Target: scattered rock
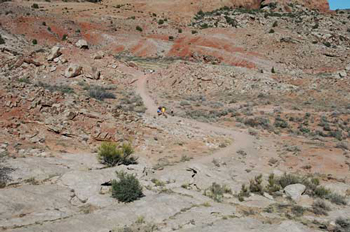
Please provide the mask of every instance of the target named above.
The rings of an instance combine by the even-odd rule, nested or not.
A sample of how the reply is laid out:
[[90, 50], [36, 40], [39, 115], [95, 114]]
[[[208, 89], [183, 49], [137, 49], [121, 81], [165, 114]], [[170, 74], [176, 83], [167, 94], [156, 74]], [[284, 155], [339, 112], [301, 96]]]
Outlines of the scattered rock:
[[347, 74], [345, 70], [341, 71], [339, 71], [338, 74], [340, 78], [343, 78], [347, 76]]
[[75, 77], [81, 74], [82, 70], [82, 67], [80, 65], [74, 64], [70, 64], [68, 68], [65, 71], [65, 77], [70, 78]]
[[292, 200], [297, 201], [299, 200], [301, 196], [304, 192], [306, 188], [306, 186], [301, 184], [293, 184], [285, 187], [284, 190], [287, 196], [291, 197]]
[[95, 59], [102, 59], [105, 55], [103, 51], [99, 51], [93, 55], [92, 58]]
[[75, 45], [78, 47], [82, 49], [88, 49], [89, 48], [88, 44], [86, 40], [81, 39], [77, 41]]
[[52, 46], [51, 53], [47, 58], [48, 61], [52, 61], [56, 58], [60, 56], [62, 53], [60, 51], [60, 47], [58, 46], [54, 46], [53, 48]]

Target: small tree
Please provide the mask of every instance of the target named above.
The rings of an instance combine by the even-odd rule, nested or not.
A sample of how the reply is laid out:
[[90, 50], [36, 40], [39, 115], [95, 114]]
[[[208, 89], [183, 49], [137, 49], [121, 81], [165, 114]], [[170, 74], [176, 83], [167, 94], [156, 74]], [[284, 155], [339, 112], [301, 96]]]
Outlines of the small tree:
[[117, 144], [108, 142], [103, 142], [105, 143], [102, 143], [98, 150], [98, 156], [99, 162], [108, 166], [112, 167], [112, 166], [124, 164], [125, 165], [136, 164], [138, 160], [134, 157], [130, 155], [132, 155], [134, 151], [130, 144], [126, 143], [123, 144], [121, 148], [117, 148]]
[[141, 32], [144, 30], [139, 26], [136, 26], [136, 30], [137, 30]]
[[112, 197], [117, 199], [118, 201], [128, 203], [136, 200], [144, 196], [142, 192], [142, 187], [139, 182], [137, 178], [134, 175], [125, 173], [126, 172], [116, 172], [117, 176], [119, 179], [119, 181], [115, 180], [112, 181]]

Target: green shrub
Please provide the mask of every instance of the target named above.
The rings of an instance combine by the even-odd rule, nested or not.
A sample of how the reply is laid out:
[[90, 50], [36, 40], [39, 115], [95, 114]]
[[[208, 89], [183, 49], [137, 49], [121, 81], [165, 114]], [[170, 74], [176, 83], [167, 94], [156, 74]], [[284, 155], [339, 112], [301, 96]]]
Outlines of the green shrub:
[[271, 73], [276, 73], [274, 66], [273, 68], [272, 66]]
[[169, 36], [169, 40], [172, 41], [174, 40], [174, 36]]
[[191, 32], [192, 34], [196, 34], [199, 33], [195, 30], [192, 30]]
[[33, 39], [32, 42], [33, 45], [37, 45], [38, 43], [36, 39]]
[[39, 7], [40, 6], [36, 3], [34, 3], [31, 7], [34, 9], [38, 9]]
[[273, 27], [277, 27], [278, 26], [278, 22], [276, 21], [275, 21], [272, 26]]
[[136, 30], [142, 32], [143, 30], [140, 26], [136, 26]]
[[275, 31], [274, 29], [270, 29], [269, 33], [271, 34], [276, 32]]
[[62, 37], [62, 41], [68, 40], [67, 39], [68, 35], [66, 34], [65, 33]]
[[1, 35], [0, 36], [0, 45], [3, 44], [5, 44], [5, 40], [3, 39]]
[[41, 25], [46, 26], [46, 22], [45, 21], [41, 23], [43, 24]]
[[117, 144], [108, 142], [103, 142], [99, 148], [98, 149], [98, 159], [101, 163], [111, 167], [112, 166], [124, 164], [123, 165], [137, 164], [137, 159], [134, 157], [130, 155], [132, 155], [134, 151], [130, 144], [124, 143], [121, 148], [117, 148]]
[[316, 188], [314, 192], [314, 195], [318, 197], [323, 199], [327, 197], [330, 193], [330, 190], [325, 188], [326, 187], [320, 186]]
[[204, 195], [209, 197], [213, 199], [214, 201], [221, 202], [223, 201], [223, 195], [226, 193], [232, 193], [231, 189], [224, 185], [221, 186], [221, 185], [214, 182], [209, 188], [204, 191]]
[[278, 116], [275, 120], [274, 125], [276, 127], [282, 128], [286, 128], [288, 127], [288, 123], [286, 121], [279, 117]]
[[249, 197], [250, 195], [250, 193], [248, 187], [245, 186], [245, 184], [242, 184], [240, 193], [238, 195], [239, 202], [240, 200], [241, 202], [244, 201], [244, 197]]
[[52, 31], [51, 27], [48, 27], [47, 30], [51, 32]]
[[134, 175], [125, 173], [126, 172], [116, 172], [117, 176], [120, 180], [113, 180], [112, 183], [112, 197], [117, 199], [118, 201], [128, 203], [136, 200], [144, 196], [142, 192], [142, 187], [139, 182], [137, 178]]
[[324, 42], [323, 44], [327, 47], [331, 47], [331, 46], [330, 42]]
[[182, 33], [183, 32], [181, 28], [179, 28], [178, 31], [178, 33]]
[[160, 25], [164, 24], [164, 20], [162, 19], [161, 18], [158, 22], [159, 26]]

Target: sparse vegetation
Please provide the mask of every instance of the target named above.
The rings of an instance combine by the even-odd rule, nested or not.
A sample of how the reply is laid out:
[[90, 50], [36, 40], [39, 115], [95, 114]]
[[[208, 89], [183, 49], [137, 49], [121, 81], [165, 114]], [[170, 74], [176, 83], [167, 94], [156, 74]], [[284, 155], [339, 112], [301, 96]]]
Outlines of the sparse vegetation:
[[42, 87], [50, 91], [51, 92], [60, 92], [68, 94], [70, 94], [74, 93], [74, 91], [70, 86], [66, 85], [52, 85], [45, 83], [39, 81], [36, 85], [40, 87]]
[[346, 218], [348, 219], [342, 217], [338, 217], [335, 222], [336, 224], [335, 232], [349, 232], [350, 230], [350, 218]]
[[124, 143], [119, 149], [117, 145], [117, 144], [109, 142], [103, 142], [99, 148], [98, 151], [98, 159], [101, 163], [111, 167], [112, 166], [124, 164], [123, 165], [137, 164], [137, 159], [131, 155], [135, 152], [134, 151], [130, 143]]
[[327, 216], [328, 215], [328, 211], [330, 211], [329, 205], [328, 207], [325, 202], [321, 200], [318, 200], [316, 201], [312, 204], [312, 212], [317, 215], [323, 215]]
[[209, 197], [213, 199], [214, 201], [221, 202], [223, 201], [223, 198], [225, 193], [230, 194], [232, 194], [232, 192], [230, 188], [229, 188], [225, 185], [221, 185], [214, 182], [211, 186], [204, 191], [204, 195]]
[[93, 86], [85, 86], [84, 89], [88, 91], [88, 95], [91, 97], [96, 99], [102, 101], [106, 99], [115, 99], [116, 97], [113, 93], [109, 92], [109, 88], [106, 88], [101, 86], [97, 86], [91, 85]]
[[113, 180], [112, 183], [112, 197], [117, 199], [118, 201], [126, 203], [132, 202], [143, 197], [142, 187], [139, 182], [137, 178], [134, 175], [125, 173], [126, 172], [117, 172], [117, 176], [120, 180]]

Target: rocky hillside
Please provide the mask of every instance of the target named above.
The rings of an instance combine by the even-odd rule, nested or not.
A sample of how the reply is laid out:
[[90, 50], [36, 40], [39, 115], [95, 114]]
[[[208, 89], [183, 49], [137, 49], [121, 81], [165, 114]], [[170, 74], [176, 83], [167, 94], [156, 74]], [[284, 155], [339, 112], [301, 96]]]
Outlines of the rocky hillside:
[[[146, 232], [265, 231], [348, 232], [350, 228], [350, 26], [350, 11], [329, 11], [327, 1], [244, 1], [234, 0], [212, 1], [145, 1], [141, 0], [65, 1], [17, 1], [0, 2], [0, 230], [11, 232], [51, 231], [56, 232]], [[165, 115], [157, 112], [158, 106], [166, 107]]]

